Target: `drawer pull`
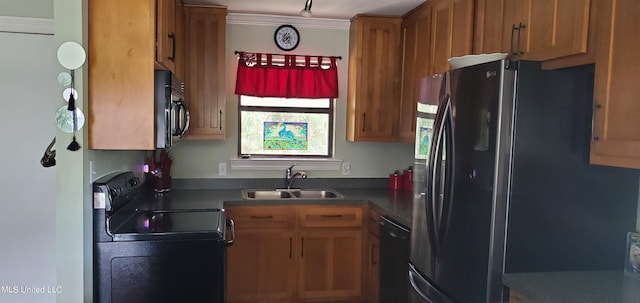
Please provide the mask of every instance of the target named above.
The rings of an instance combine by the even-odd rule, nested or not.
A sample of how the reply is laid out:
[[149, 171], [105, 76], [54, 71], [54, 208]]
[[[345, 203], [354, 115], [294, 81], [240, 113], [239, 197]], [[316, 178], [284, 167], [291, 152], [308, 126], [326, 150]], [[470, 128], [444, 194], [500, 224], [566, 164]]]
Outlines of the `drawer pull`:
[[326, 214], [322, 214], [321, 217], [326, 218], [339, 218], [343, 216], [344, 215], [339, 214], [331, 215]]
[[272, 219], [273, 217], [272, 215], [262, 216], [254, 216], [256, 215], [250, 217], [253, 219]]

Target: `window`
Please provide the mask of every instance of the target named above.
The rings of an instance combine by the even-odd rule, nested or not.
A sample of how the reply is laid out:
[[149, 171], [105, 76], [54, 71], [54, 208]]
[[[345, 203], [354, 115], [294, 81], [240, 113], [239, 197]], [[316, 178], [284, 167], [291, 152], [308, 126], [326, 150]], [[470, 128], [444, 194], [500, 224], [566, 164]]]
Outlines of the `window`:
[[333, 139], [334, 99], [329, 98], [311, 99], [281, 98], [266, 98], [240, 95], [239, 106], [239, 154], [255, 156], [279, 156], [331, 157], [333, 150]]

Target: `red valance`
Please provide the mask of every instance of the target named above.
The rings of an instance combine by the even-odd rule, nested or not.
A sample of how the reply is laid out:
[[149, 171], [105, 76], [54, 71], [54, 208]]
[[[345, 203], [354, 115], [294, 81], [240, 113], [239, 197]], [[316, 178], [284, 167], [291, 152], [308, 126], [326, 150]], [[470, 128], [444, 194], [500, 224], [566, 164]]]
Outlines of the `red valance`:
[[[338, 98], [338, 90], [336, 57], [285, 55], [280, 55], [239, 52], [235, 94], [262, 97], [296, 98]], [[274, 56], [284, 57], [284, 62], [274, 63]], [[297, 63], [297, 59], [304, 59], [304, 64]], [[328, 62], [324, 62], [325, 58], [329, 58]]]

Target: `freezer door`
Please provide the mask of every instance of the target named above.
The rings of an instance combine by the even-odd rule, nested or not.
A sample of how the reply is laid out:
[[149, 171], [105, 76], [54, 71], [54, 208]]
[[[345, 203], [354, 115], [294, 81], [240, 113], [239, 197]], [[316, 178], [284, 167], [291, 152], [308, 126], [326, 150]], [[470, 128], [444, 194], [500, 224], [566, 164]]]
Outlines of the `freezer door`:
[[428, 281], [419, 273], [414, 265], [410, 264], [409, 267], [409, 281], [411, 286], [409, 290], [409, 303], [454, 303], [451, 299], [436, 289], [433, 284]]

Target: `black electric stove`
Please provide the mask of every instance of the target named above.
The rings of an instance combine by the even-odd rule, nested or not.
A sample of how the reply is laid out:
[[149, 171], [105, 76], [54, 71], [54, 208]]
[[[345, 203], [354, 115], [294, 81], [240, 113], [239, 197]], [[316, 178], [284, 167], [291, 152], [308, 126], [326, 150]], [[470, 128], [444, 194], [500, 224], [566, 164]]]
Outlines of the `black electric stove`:
[[108, 175], [94, 182], [94, 303], [183, 302], [224, 302], [224, 268], [226, 247], [232, 243], [234, 239], [226, 240], [228, 226], [231, 230], [231, 238], [233, 238], [233, 222], [226, 219], [224, 209], [165, 209], [154, 199], [163, 200], [131, 172], [122, 172]]

